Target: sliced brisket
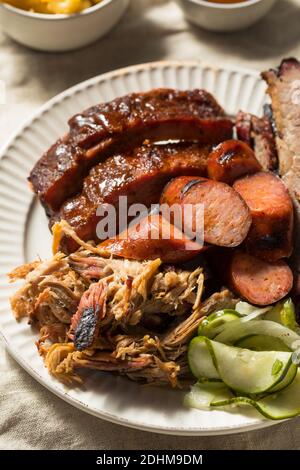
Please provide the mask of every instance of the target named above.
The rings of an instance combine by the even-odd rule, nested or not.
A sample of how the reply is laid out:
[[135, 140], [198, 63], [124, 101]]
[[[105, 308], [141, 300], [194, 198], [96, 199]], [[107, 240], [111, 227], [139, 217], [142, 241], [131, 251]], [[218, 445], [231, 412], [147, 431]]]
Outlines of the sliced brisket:
[[261, 118], [258, 117], [249, 113], [245, 113], [241, 111], [237, 114], [236, 125], [237, 134], [238, 138], [246, 143], [253, 148], [257, 159], [265, 170], [269, 170], [273, 171], [276, 170], [278, 164], [277, 157], [277, 153], [275, 139], [272, 127], [272, 123], [268, 108], [265, 108], [265, 115]]
[[272, 102], [272, 110], [276, 128], [276, 142], [278, 151], [280, 175], [284, 175], [292, 168], [295, 159], [300, 158], [300, 63], [295, 59], [284, 59], [277, 70], [270, 70], [261, 74], [269, 86], [267, 91], [271, 98]]
[[263, 72], [262, 76], [266, 81], [268, 85], [268, 94], [270, 95], [272, 103], [272, 110], [276, 128], [276, 142], [278, 151], [279, 165], [279, 171], [282, 178], [289, 190], [293, 200], [295, 216], [294, 250], [290, 260], [290, 264], [294, 271], [296, 292], [300, 293], [300, 247], [299, 243], [300, 231], [300, 64], [296, 59], [290, 58], [282, 61], [278, 69]]

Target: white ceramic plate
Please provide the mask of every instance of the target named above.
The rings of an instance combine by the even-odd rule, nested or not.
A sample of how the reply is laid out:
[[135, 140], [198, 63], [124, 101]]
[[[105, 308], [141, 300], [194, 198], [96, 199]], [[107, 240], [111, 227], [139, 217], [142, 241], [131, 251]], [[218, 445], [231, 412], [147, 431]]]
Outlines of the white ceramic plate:
[[11, 312], [8, 299], [17, 286], [7, 284], [6, 273], [16, 266], [32, 260], [39, 256], [43, 258], [51, 256], [50, 237], [44, 212], [29, 190], [26, 179], [34, 163], [41, 155], [67, 128], [67, 119], [74, 114], [96, 103], [109, 100], [130, 92], [142, 91], [157, 87], [172, 87], [182, 89], [205, 88], [212, 92], [230, 115], [241, 109], [260, 114], [265, 97], [265, 86], [256, 72], [235, 67], [229, 68], [217, 68], [193, 62], [158, 62], [126, 68], [91, 79], [68, 90], [46, 103], [10, 141], [1, 152], [0, 169], [0, 312], [1, 332], [9, 352], [34, 378], [54, 393], [71, 404], [95, 416], [117, 423], [145, 430], [182, 435], [212, 435], [239, 432], [267, 426], [273, 423], [262, 419], [252, 410], [245, 412], [237, 409], [232, 412], [187, 410], [182, 405], [183, 392], [160, 388], [140, 386], [126, 379], [98, 372], [88, 374], [84, 389], [69, 389], [50, 377], [46, 370], [34, 344], [36, 336], [24, 321], [19, 323], [15, 321]]

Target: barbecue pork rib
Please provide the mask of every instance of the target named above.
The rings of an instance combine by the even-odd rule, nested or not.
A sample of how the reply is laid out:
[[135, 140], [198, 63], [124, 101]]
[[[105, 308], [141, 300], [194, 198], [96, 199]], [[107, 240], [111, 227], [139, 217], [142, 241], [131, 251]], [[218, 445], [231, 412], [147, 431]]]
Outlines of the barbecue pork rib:
[[61, 138], [44, 154], [31, 171], [29, 178], [34, 191], [36, 192], [49, 215], [58, 210], [64, 201], [81, 190], [83, 179], [92, 167], [117, 152], [125, 151], [141, 144], [147, 139], [153, 142], [172, 140], [196, 141], [202, 144], [216, 144], [231, 137], [233, 124], [231, 120], [225, 117], [224, 112], [212, 95], [203, 90], [183, 91], [168, 89], [157, 89], [144, 93], [133, 93], [106, 103], [100, 104], [92, 107], [70, 119], [69, 124], [69, 132]]
[[[96, 234], [96, 226], [100, 219], [96, 214], [97, 208], [104, 203], [111, 204], [118, 210], [120, 196], [127, 196], [127, 206], [138, 202], [148, 207], [152, 204], [159, 202], [161, 192], [166, 183], [172, 178], [181, 175], [206, 175], [207, 160], [210, 150], [209, 146], [201, 147], [196, 144], [182, 144], [148, 145], [137, 148], [130, 152], [113, 156], [94, 167], [84, 181], [82, 193], [66, 201], [59, 212], [51, 219], [51, 224], [62, 219], [67, 221], [81, 239], [99, 241]], [[67, 253], [74, 251], [77, 247], [76, 243], [66, 236], [61, 239], [60, 249]]]

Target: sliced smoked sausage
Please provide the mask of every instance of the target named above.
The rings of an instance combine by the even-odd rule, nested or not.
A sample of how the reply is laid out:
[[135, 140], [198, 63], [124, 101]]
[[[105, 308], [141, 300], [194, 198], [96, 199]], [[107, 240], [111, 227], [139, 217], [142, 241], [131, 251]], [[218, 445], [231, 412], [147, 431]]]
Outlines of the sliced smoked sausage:
[[98, 246], [104, 249], [110, 253], [125, 258], [138, 260], [153, 259], [159, 258], [166, 263], [177, 263], [189, 260], [205, 249], [205, 248], [190, 240], [173, 225], [171, 224], [160, 215], [156, 215], [152, 214], [142, 219], [138, 224], [131, 227], [114, 238], [108, 239]]
[[287, 295], [291, 289], [293, 284], [293, 277], [292, 272], [285, 261], [281, 260], [271, 263], [257, 258], [245, 252], [237, 250], [233, 254], [229, 266], [229, 283], [231, 288], [239, 295], [252, 304], [261, 305], [269, 305], [278, 301]]
[[221, 143], [210, 153], [207, 164], [207, 169], [209, 178], [229, 184], [232, 184], [237, 179], [245, 175], [255, 173], [263, 169], [262, 168], [253, 151], [247, 144], [241, 141], [231, 139], [233, 140], [228, 140]]
[[246, 240], [246, 245], [249, 252], [258, 257], [270, 261], [274, 261], [291, 255], [293, 246], [292, 244], [293, 224], [293, 208], [292, 201], [284, 184], [280, 178], [273, 174], [268, 172], [260, 172], [253, 175], [247, 176], [236, 181], [233, 186], [236, 191], [240, 194], [247, 204], [251, 212], [252, 218], [252, 226]]
[[[122, 210], [121, 197], [127, 196], [127, 207], [136, 203], [143, 204], [148, 207], [159, 202], [161, 192], [168, 181], [176, 176], [188, 174], [206, 176], [207, 160], [211, 147], [202, 147], [196, 144], [177, 143], [179, 144], [157, 145], [151, 144], [142, 146], [127, 152], [120, 152], [95, 166], [84, 180], [83, 187], [81, 193], [67, 200], [60, 209], [59, 213], [55, 214], [50, 221], [51, 225], [59, 220], [66, 220], [82, 240], [94, 240], [98, 242], [103, 241], [106, 237], [98, 238], [97, 233], [97, 224], [104, 218], [97, 214], [97, 208], [109, 204], [115, 207], [117, 214]], [[69, 254], [77, 248], [73, 241], [65, 236], [61, 241], [61, 249]]]
[[[215, 181], [205, 178], [189, 177], [180, 177], [172, 180], [165, 189], [161, 199], [161, 203], [166, 203], [172, 207], [172, 204], [180, 202], [184, 221], [183, 227], [185, 232], [189, 234], [193, 233], [198, 234], [198, 226], [203, 232], [203, 228], [199, 220], [202, 215], [201, 206], [204, 210], [204, 241], [210, 244], [227, 247], [234, 247], [240, 245], [246, 237], [251, 225], [251, 217], [249, 209], [244, 201], [236, 191], [228, 185], [224, 183]], [[189, 217], [185, 216], [189, 209], [188, 206], [193, 207]]]
[[160, 198], [160, 204], [167, 204], [170, 206], [174, 204], [181, 204], [181, 201], [184, 194], [190, 187], [196, 183], [203, 181], [207, 181], [207, 179], [199, 176], [182, 176], [173, 178], [170, 182], [166, 184]]

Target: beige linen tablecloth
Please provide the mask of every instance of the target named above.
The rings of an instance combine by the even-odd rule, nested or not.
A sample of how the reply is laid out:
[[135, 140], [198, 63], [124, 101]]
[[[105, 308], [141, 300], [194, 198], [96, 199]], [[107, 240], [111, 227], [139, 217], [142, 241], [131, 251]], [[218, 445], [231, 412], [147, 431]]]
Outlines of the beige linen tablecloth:
[[[6, 105], [0, 105], [0, 130], [1, 142], [37, 107], [53, 96], [78, 82], [110, 70], [133, 64], [164, 59], [195, 59], [218, 64], [240, 64], [261, 70], [277, 64], [282, 57], [294, 55], [300, 58], [300, 0], [279, 0], [267, 18], [250, 29], [234, 34], [218, 35], [200, 30], [186, 23], [177, 5], [169, 0], [132, 0], [130, 8], [117, 27], [103, 39], [87, 48], [63, 54], [50, 54], [31, 51], [11, 41], [0, 32], [0, 80], [4, 80], [7, 88]], [[108, 423], [83, 413], [57, 398], [36, 382], [12, 360], [0, 345], [0, 449], [180, 449], [300, 449], [300, 418], [268, 429], [236, 435], [220, 437], [175, 437], [143, 432]]]

